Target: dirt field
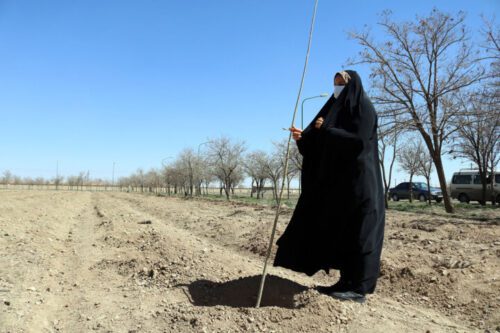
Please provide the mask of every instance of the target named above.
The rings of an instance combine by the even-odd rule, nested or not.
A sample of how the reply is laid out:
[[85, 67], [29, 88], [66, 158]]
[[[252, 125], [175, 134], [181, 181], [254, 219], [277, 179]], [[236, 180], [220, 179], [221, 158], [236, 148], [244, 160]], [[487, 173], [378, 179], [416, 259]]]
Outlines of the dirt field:
[[[338, 275], [319, 273], [312, 277], [271, 266], [261, 309], [254, 308], [263, 259], [273, 219], [273, 211], [267, 208], [224, 203], [119, 193], [24, 191], [0, 191], [0, 332], [345, 332], [500, 332], [500, 226], [491, 223], [393, 211], [388, 212], [382, 271], [377, 293], [369, 296], [365, 304], [336, 301], [309, 288], [334, 283]], [[286, 211], [280, 219], [278, 237], [290, 218], [291, 211]]]

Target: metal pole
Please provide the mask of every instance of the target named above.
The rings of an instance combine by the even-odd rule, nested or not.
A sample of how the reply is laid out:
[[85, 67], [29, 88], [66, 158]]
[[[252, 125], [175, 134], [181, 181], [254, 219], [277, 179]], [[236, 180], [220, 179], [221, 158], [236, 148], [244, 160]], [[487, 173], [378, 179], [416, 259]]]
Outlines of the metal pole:
[[59, 180], [58, 165], [58, 159], [56, 162], [56, 181], [55, 179], [56, 185], [56, 190], [58, 190]]
[[304, 102], [311, 99], [323, 97], [327, 97], [329, 95], [325, 93], [319, 95], [306, 98], [302, 101], [301, 108], [301, 127], [302, 131], [304, 129], [303, 118], [303, 114]]
[[112, 186], [114, 186], [114, 182], [115, 168], [115, 162], [113, 162], [112, 175]]
[[[290, 152], [290, 144], [292, 136], [291, 131], [288, 138], [287, 149], [285, 159], [284, 169], [282, 181], [279, 196], [278, 198], [276, 212], [273, 227], [269, 244], [266, 256], [261, 280], [257, 299], [256, 308], [260, 307], [261, 300], [267, 272], [267, 266], [268, 262], [271, 252], [276, 228], [280, 213], [281, 203], [286, 176], [288, 169], [288, 163]], [[297, 111], [300, 100], [305, 77], [310, 51], [314, 26], [315, 19], [317, 10], [318, 0], [315, 0], [315, 3], [311, 23], [307, 51], [299, 89], [291, 124], [292, 128], [294, 125]]]
[[198, 158], [200, 154], [200, 149], [202, 145], [207, 144], [211, 141], [207, 141], [207, 142], [200, 143], [198, 146], [197, 154]]

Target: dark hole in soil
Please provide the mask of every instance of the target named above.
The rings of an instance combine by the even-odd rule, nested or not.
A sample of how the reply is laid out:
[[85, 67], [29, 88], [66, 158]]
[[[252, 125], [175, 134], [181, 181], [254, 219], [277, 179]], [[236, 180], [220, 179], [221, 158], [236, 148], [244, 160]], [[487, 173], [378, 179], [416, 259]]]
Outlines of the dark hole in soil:
[[[261, 275], [257, 275], [224, 282], [215, 282], [207, 280], [197, 280], [187, 285], [190, 296], [194, 305], [201, 306], [213, 306], [220, 305], [234, 307], [255, 307], [261, 279]], [[271, 275], [267, 275], [260, 307], [275, 306], [285, 308], [298, 308], [294, 301], [294, 296], [308, 289], [308, 288], [290, 280]]]

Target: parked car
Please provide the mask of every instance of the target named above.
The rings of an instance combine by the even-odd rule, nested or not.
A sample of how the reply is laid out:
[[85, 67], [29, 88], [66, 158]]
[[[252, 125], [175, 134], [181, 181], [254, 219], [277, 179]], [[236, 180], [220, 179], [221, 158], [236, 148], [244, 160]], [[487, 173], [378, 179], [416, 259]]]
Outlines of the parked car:
[[[454, 173], [452, 179], [450, 186], [450, 193], [452, 198], [457, 199], [461, 202], [468, 203], [471, 201], [477, 201], [481, 203], [482, 199], [482, 185], [478, 170], [463, 170]], [[488, 176], [487, 181], [488, 183], [487, 188], [486, 199], [492, 200], [494, 197], [496, 202], [500, 202], [500, 173], [496, 171], [493, 188], [491, 184], [491, 175]]]
[[[441, 202], [443, 197], [441, 189], [434, 187], [430, 187], [430, 193], [426, 183], [418, 182], [412, 182], [412, 194], [413, 198], [422, 201], [428, 201], [429, 197], [437, 202]], [[401, 199], [409, 199], [410, 195], [410, 182], [404, 182], [399, 184], [395, 187], [389, 190], [389, 197], [394, 201], [398, 201]]]

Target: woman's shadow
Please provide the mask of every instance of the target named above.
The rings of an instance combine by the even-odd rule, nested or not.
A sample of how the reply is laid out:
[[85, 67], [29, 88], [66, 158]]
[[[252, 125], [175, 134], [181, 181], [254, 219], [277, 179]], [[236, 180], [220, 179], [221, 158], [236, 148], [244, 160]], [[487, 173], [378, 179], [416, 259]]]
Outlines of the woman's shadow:
[[[220, 305], [234, 307], [255, 307], [261, 279], [261, 274], [255, 276], [243, 277], [238, 279], [225, 282], [215, 282], [207, 280], [197, 280], [187, 285], [177, 285], [187, 287], [191, 301], [195, 306], [215, 306]], [[261, 307], [270, 306], [275, 306], [285, 308], [299, 308], [294, 301], [294, 296], [308, 289], [308, 288], [293, 281], [272, 275], [267, 274], [261, 301]]]

